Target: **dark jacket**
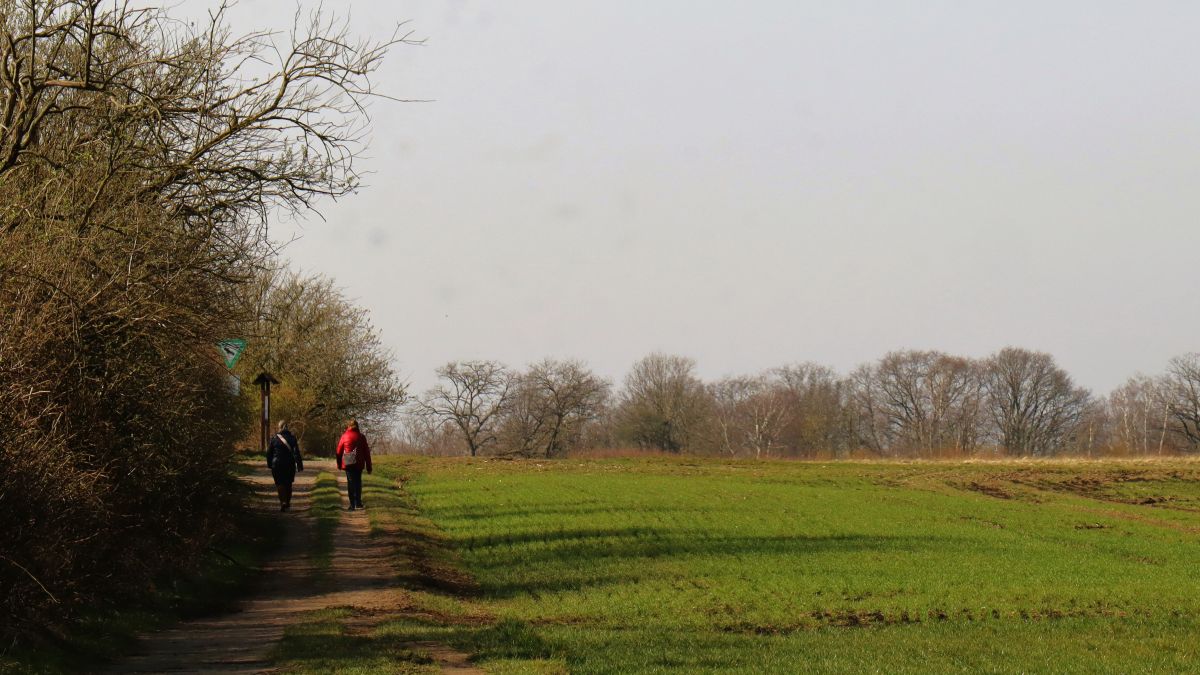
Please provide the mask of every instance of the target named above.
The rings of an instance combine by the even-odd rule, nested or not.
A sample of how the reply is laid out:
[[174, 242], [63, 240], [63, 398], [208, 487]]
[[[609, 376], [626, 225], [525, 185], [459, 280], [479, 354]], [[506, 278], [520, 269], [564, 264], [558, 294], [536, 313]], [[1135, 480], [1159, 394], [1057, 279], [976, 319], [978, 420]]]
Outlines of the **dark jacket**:
[[[340, 438], [336, 451], [338, 469], [356, 468], [361, 469], [365, 468], [369, 474], [372, 470], [370, 451], [365, 436], [355, 429], [347, 429]], [[346, 466], [342, 458], [346, 451], [351, 449], [356, 450], [357, 462]]]
[[291, 472], [303, 470], [303, 463], [298, 442], [294, 435], [286, 429], [271, 438], [268, 444], [267, 457], [267, 465], [274, 472]]

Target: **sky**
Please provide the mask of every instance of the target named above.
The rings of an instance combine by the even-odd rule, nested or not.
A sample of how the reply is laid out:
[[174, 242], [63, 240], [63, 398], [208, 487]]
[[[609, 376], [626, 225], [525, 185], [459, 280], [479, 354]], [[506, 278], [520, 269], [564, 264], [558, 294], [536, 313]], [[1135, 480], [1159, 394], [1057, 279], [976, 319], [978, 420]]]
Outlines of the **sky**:
[[[1136, 372], [1158, 373], [1171, 356], [1200, 349], [1200, 39], [1200, 3], [1152, 1], [767, 1], [325, 1], [325, 8], [345, 14], [357, 34], [384, 38], [402, 20], [425, 44], [395, 47], [374, 79], [379, 91], [427, 103], [374, 102], [372, 137], [361, 166], [371, 173], [357, 195], [319, 207], [323, 218], [276, 219], [271, 230], [296, 266], [330, 276], [367, 310], [415, 392], [434, 384], [434, 368], [453, 360], [488, 358], [519, 367], [545, 357], [578, 358], [618, 383], [635, 360], [655, 350], [693, 357], [705, 378], [748, 373], [791, 362], [816, 361], [845, 372], [896, 349], [934, 349], [980, 358], [1010, 344], [1050, 352], [1080, 383], [1103, 394]], [[230, 15], [235, 32], [290, 26], [295, 0], [242, 0]], [[185, 0], [176, 10], [187, 15], [213, 3]]]

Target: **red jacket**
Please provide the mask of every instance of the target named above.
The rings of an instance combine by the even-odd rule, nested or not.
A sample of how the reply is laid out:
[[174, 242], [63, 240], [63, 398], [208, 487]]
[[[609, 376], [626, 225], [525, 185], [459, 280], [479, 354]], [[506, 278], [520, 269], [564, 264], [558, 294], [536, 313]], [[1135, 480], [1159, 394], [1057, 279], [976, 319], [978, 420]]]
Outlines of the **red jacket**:
[[[342, 470], [353, 467], [364, 468], [370, 473], [372, 469], [370, 450], [365, 436], [355, 429], [347, 429], [340, 438], [336, 449], [337, 467]], [[342, 458], [346, 451], [352, 449], [356, 450], [357, 462], [345, 467]]]

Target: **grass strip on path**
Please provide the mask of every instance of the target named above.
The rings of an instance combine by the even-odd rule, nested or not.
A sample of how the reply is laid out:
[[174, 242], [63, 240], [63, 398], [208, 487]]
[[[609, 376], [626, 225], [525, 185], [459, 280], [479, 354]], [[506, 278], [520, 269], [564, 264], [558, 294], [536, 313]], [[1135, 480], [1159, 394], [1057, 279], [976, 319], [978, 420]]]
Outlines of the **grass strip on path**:
[[438, 669], [427, 655], [410, 647], [404, 640], [393, 635], [355, 632], [351, 629], [351, 622], [357, 612], [350, 607], [332, 607], [307, 613], [303, 619], [287, 628], [283, 639], [272, 652], [273, 660], [279, 672], [302, 674], [335, 673], [349, 675], [368, 675], [376, 673], [417, 674], [438, 673]]
[[312, 494], [311, 514], [316, 524], [316, 539], [312, 557], [315, 578], [314, 582], [320, 584], [328, 583], [332, 562], [334, 537], [341, 515], [341, 498], [336, 477], [328, 472], [322, 472], [317, 475]]
[[392, 550], [398, 606], [384, 616], [366, 616], [356, 607], [336, 607], [311, 612], [301, 621], [289, 627], [273, 654], [273, 663], [286, 673], [439, 673], [439, 664], [429, 655], [447, 646], [472, 656], [491, 673], [565, 673], [564, 663], [553, 659], [544, 641], [524, 622], [494, 618], [472, 598], [476, 591], [473, 580], [462, 572], [456, 553], [445, 545], [443, 534], [417, 511], [410, 496], [402, 489], [406, 466], [390, 458], [376, 460], [374, 475], [364, 475], [364, 499], [372, 538], [385, 540]]

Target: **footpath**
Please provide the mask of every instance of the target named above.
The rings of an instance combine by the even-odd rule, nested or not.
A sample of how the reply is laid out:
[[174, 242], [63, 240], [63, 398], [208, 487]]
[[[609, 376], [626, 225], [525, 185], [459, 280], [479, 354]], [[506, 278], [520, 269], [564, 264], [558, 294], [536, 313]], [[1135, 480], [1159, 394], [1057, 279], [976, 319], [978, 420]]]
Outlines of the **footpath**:
[[[187, 622], [142, 637], [137, 652], [104, 673], [275, 673], [268, 657], [288, 626], [302, 620], [307, 612], [334, 607], [349, 607], [362, 618], [363, 628], [404, 610], [403, 591], [397, 581], [396, 557], [387, 542], [369, 537], [369, 520], [365, 511], [347, 512], [345, 477], [331, 460], [316, 460], [305, 463], [305, 471], [297, 475], [290, 512], [280, 512], [269, 470], [260, 466], [246, 479], [255, 487], [254, 508], [272, 512], [284, 534], [280, 553], [266, 565], [263, 580], [253, 596], [245, 600], [236, 612]], [[310, 557], [315, 548], [316, 520], [311, 516], [312, 492], [317, 474], [323, 471], [337, 474], [343, 507], [334, 538], [334, 551], [327, 577], [332, 581], [319, 587], [313, 582], [315, 569]], [[416, 643], [410, 646], [429, 655], [440, 672], [466, 674], [484, 673], [470, 664], [466, 655], [442, 644]], [[347, 639], [354, 639], [354, 625]]]

